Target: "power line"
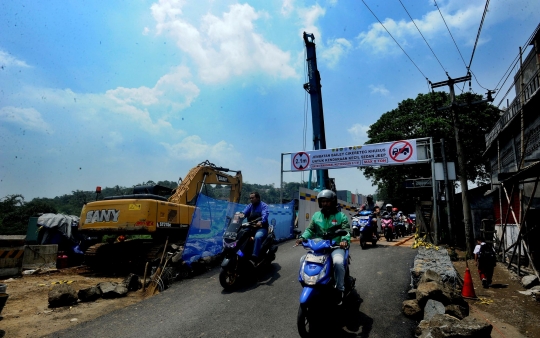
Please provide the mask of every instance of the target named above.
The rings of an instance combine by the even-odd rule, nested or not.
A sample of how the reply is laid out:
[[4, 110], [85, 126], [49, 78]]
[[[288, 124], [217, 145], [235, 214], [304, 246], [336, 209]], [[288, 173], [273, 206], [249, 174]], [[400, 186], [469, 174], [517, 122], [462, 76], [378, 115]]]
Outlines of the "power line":
[[480, 24], [476, 38], [476, 40], [474, 46], [469, 64], [470, 65], [466, 68], [470, 69], [473, 59], [477, 45], [480, 35], [483, 25], [485, 17], [487, 13], [490, 0], [486, 0], [486, 4], [484, 10]]
[[[519, 57], [519, 53], [510, 64], [510, 65], [503, 75], [501, 79], [495, 88], [499, 88], [499, 85], [504, 78], [505, 83], [507, 79], [508, 79], [509, 75], [505, 78], [506, 72], [510, 72], [514, 69], [517, 64]], [[537, 27], [535, 30], [527, 40], [527, 42], [523, 45], [525, 46], [529, 46], [532, 41], [532, 40], [537, 33], [540, 29], [540, 25], [539, 23]], [[504, 86], [504, 82], [502, 86], [500, 87]]]
[[406, 12], [415, 26], [422, 37], [427, 45], [438, 62], [445, 73], [446, 73], [446, 70], [440, 61], [431, 47], [424, 36], [423, 35], [406, 8], [402, 2], [401, 0], [399, 0], [399, 1]]
[[464, 64], [468, 71], [468, 68], [461, 52], [450, 30], [439, 7], [436, 1], [437, 0], [434, 0], [434, 2], [437, 8], [444, 23], [449, 33], [460, 56], [463, 61]]
[[372, 14], [378, 21], [381, 25], [387, 32], [394, 41], [400, 48], [409, 59], [422, 75], [426, 79], [428, 79], [425, 75], [416, 64], [412, 59], [405, 51], [392, 35], [386, 28], [383, 24], [378, 18], [375, 14], [365, 2], [364, 0], [361, 1], [364, 3], [364, 4]]

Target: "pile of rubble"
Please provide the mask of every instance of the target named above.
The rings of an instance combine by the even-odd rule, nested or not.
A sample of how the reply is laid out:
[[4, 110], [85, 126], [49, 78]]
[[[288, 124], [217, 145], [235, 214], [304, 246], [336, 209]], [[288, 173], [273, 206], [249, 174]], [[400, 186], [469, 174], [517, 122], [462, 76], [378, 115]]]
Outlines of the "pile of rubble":
[[413, 288], [416, 288], [422, 276], [428, 269], [437, 272], [441, 277], [443, 283], [452, 285], [455, 288], [462, 287], [463, 282], [459, 274], [455, 269], [447, 250], [443, 249], [440, 250], [436, 249], [432, 249], [424, 247], [420, 247], [414, 261], [414, 265], [411, 271], [411, 284]]
[[521, 280], [521, 283], [524, 288], [528, 290], [524, 291], [518, 291], [522, 294], [527, 295], [532, 295], [536, 300], [540, 302], [540, 289], [539, 280], [537, 276], [535, 275], [526, 275], [528, 276], [524, 276]]
[[[445, 264], [446, 257], [451, 264], [448, 255], [428, 253], [431, 250], [421, 248], [418, 255], [420, 259], [415, 259], [415, 266], [411, 269], [412, 287], [408, 294], [410, 299], [403, 302], [402, 309], [405, 315], [420, 321], [415, 333], [417, 337], [425, 338], [432, 337], [491, 337], [492, 325], [485, 322], [481, 322], [469, 316], [469, 305], [463, 298], [459, 290], [461, 285], [459, 275], [452, 265], [451, 271]], [[438, 267], [437, 271], [430, 268], [424, 271], [425, 265]], [[441, 250], [437, 252], [444, 252], [447, 250]], [[431, 257], [427, 262], [426, 257]]]
[[49, 307], [56, 307], [67, 306], [75, 304], [80, 300], [82, 302], [87, 302], [94, 301], [100, 298], [109, 299], [122, 297], [126, 296], [129, 291], [138, 291], [141, 287], [141, 282], [138, 276], [134, 274], [129, 274], [121, 283], [111, 282], [102, 282], [94, 286], [76, 291], [73, 288], [70, 284], [64, 283], [55, 285], [48, 293], [48, 297]]

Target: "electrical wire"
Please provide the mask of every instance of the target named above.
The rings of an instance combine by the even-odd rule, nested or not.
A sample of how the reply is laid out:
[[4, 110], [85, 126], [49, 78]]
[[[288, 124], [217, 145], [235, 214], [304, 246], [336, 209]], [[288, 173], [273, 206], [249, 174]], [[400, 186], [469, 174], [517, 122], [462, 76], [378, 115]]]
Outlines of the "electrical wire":
[[394, 41], [400, 48], [409, 59], [422, 75], [426, 79], [428, 79], [425, 75], [416, 64], [412, 59], [401, 46], [392, 35], [379, 19], [366, 3], [364, 0], [361, 1], [364, 3], [364, 4], [372, 14], [378, 21], [381, 25], [386, 31]]
[[399, 0], [399, 1], [411, 20], [415, 26], [427, 45], [430, 50], [434, 56], [445, 73], [446, 73], [446, 70], [440, 61], [431, 47], [424, 36], [423, 35], [410, 14], [401, 0]]
[[[504, 78], [504, 83], [500, 86], [503, 87], [505, 82], [506, 82], [512, 71], [516, 66], [519, 58], [519, 54], [518, 54], [511, 63], [507, 70], [505, 72], [495, 88], [495, 89], [500, 88], [499, 85]], [[534, 37], [540, 30], [540, 25], [539, 23], [537, 27], [535, 30], [530, 36], [527, 40], [527, 42], [523, 45], [528, 47], [531, 43]], [[509, 72], [509, 74], [505, 77], [506, 73]], [[498, 93], [495, 95], [495, 99], [497, 97]]]
[[470, 69], [473, 59], [477, 45], [480, 35], [483, 25], [488, 9], [489, 4], [490, 0], [486, 0], [486, 3], [482, 17], [479, 27], [475, 42], [472, 53], [468, 68], [467, 66], [467, 69]]
[[444, 23], [448, 31], [461, 58], [466, 68], [468, 68], [461, 52], [450, 30], [439, 7], [436, 1], [437, 0], [434, 0], [434, 2], [437, 8]]

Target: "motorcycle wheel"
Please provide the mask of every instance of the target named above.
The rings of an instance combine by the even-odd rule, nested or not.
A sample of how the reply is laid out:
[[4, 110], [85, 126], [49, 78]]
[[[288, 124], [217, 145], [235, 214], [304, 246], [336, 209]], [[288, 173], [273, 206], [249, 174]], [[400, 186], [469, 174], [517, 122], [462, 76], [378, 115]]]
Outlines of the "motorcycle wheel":
[[308, 338], [314, 336], [313, 332], [315, 332], [312, 327], [314, 323], [310, 323], [310, 318], [308, 315], [308, 310], [307, 306], [304, 306], [300, 305], [298, 310], [297, 319], [297, 326], [300, 337], [304, 338]]
[[364, 235], [361, 234], [360, 237], [359, 241], [360, 243], [361, 248], [364, 249], [365, 249], [366, 243], [366, 239], [365, 241]]
[[219, 281], [222, 287], [227, 291], [231, 290], [236, 286], [238, 279], [237, 273], [222, 269], [219, 275]]

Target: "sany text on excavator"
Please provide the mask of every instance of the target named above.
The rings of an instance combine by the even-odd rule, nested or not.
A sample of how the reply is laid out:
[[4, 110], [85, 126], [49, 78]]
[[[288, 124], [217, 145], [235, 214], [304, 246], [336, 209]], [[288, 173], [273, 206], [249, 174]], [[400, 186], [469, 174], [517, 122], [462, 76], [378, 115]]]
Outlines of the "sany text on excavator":
[[[79, 231], [84, 234], [98, 238], [98, 243], [88, 248], [85, 254], [85, 260], [87, 264], [96, 268], [104, 268], [121, 264], [135, 264], [155, 260], [159, 255], [167, 238], [170, 245], [182, 246], [186, 240], [190, 224], [194, 215], [197, 197], [206, 184], [230, 185], [229, 201], [239, 203], [242, 185], [242, 172], [216, 166], [206, 160], [190, 170], [187, 175], [174, 190], [163, 186], [139, 186], [134, 188], [133, 194], [129, 195], [107, 197], [102, 200], [91, 202], [84, 205], [81, 214], [79, 226]], [[101, 243], [104, 235], [117, 235], [115, 243]], [[127, 239], [131, 235], [151, 235], [151, 239], [146, 236], [137, 236], [147, 238]], [[234, 176], [227, 173], [235, 172]]]

